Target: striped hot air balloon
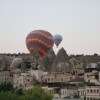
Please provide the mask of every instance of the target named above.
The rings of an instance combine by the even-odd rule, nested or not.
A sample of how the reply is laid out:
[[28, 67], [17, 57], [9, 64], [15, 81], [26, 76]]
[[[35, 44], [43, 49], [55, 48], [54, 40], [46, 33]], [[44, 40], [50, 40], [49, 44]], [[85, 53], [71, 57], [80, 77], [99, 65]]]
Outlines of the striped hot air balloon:
[[30, 32], [26, 38], [26, 45], [30, 53], [31, 53], [35, 50], [33, 49], [37, 49], [39, 53], [41, 58], [44, 56], [46, 56], [48, 51], [53, 47], [54, 42], [53, 37], [49, 32], [42, 30], [36, 30], [31, 32]]

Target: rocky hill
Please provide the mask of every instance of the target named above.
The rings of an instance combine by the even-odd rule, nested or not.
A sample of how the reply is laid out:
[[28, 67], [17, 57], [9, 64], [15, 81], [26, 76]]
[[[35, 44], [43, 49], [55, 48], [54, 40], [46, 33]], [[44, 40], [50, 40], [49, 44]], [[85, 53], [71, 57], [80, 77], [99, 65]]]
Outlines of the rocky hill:
[[58, 63], [63, 62], [67, 62], [68, 60], [68, 56], [64, 48], [61, 48], [58, 52], [56, 57], [54, 61], [53, 62], [52, 67], [51, 65], [51, 70], [54, 71]]
[[[85, 68], [88, 63], [96, 63], [100, 62], [100, 55], [97, 54], [93, 55], [72, 55], [68, 56], [68, 54], [67, 54], [65, 49], [63, 48], [61, 48], [58, 52], [56, 56], [55, 53], [52, 48], [50, 51], [49, 51], [47, 56], [45, 57], [43, 57], [42, 62], [43, 65], [47, 71], [52, 70], [50, 71], [55, 71], [55, 69], [58, 65], [59, 68], [59, 66], [64, 64], [69, 63], [69, 65], [71, 68], [74, 64], [74, 66], [78, 64], [82, 63], [84, 67]], [[22, 58], [26, 65], [27, 68], [30, 68], [31, 66], [31, 62], [33, 62], [32, 57], [32, 55], [28, 53], [20, 53], [16, 54], [0, 54], [0, 70], [10, 70], [10, 66], [14, 58]], [[29, 67], [27, 67], [28, 66], [29, 64]]]

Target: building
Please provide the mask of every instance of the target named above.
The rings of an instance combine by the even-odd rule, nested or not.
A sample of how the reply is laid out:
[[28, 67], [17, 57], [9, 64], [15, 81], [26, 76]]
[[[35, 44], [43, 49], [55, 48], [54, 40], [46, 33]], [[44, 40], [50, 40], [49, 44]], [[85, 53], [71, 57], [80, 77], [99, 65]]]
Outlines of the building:
[[77, 65], [72, 67], [71, 72], [71, 73], [75, 75], [81, 74], [85, 73], [84, 72], [83, 64], [77, 64]]
[[47, 93], [47, 89], [49, 93], [53, 95], [53, 98], [59, 98], [57, 99], [62, 98], [78, 98], [78, 88], [72, 87], [66, 87], [62, 88], [58, 87], [49, 87], [47, 88], [46, 86], [45, 90]]
[[86, 95], [85, 87], [82, 87], [78, 88], [79, 99], [80, 98], [84, 99]]
[[61, 91], [61, 96], [59, 97], [64, 98], [78, 98], [78, 89], [74, 87], [68, 87], [66, 88], [62, 88]]
[[97, 64], [95, 63], [91, 63], [87, 64], [86, 68], [96, 68]]
[[71, 80], [71, 81], [68, 82], [71, 84], [76, 84], [78, 87], [79, 84], [84, 82], [84, 77], [76, 77], [76, 78]]
[[13, 84], [14, 88], [18, 89], [22, 88], [20, 89], [26, 90], [32, 88], [34, 84], [34, 78], [30, 73], [26, 72], [27, 73], [15, 74], [13, 76]]
[[44, 81], [47, 83], [67, 83], [68, 82], [68, 78], [67, 75], [69, 74], [57, 73], [50, 73], [45, 76], [44, 77]]
[[92, 68], [87, 68], [84, 74], [84, 78], [85, 82], [95, 83], [96, 85], [100, 85], [100, 71], [96, 70], [98, 69]]
[[58, 63], [55, 69], [55, 71], [62, 73], [66, 73], [71, 71], [70, 70], [69, 63], [61, 62], [59, 63]]
[[60, 98], [60, 88], [58, 87], [48, 87], [48, 91], [52, 96], [53, 94], [53, 98]]
[[68, 76], [67, 74], [68, 80], [69, 81], [70, 81], [76, 78], [76, 76], [71, 74], [69, 74]]
[[12, 78], [13, 80], [12, 76], [11, 76], [9, 71], [0, 71], [0, 84], [6, 82], [11, 82], [12, 84]]
[[31, 75], [36, 77], [36, 81], [37, 79], [40, 83], [43, 79], [43, 74], [45, 77], [46, 73], [45, 73], [41, 70], [34, 70], [32, 69], [28, 71]]
[[86, 95], [86, 100], [100, 100], [100, 86], [87, 86], [85, 87]]

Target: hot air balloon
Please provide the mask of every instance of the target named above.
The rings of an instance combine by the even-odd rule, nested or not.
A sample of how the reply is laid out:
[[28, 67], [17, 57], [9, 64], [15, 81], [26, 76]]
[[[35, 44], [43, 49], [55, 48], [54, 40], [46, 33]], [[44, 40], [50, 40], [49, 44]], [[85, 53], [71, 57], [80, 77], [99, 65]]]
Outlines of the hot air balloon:
[[30, 32], [26, 38], [26, 45], [30, 53], [33, 53], [34, 50], [37, 49], [40, 55], [40, 58], [42, 58], [42, 57], [47, 55], [48, 51], [53, 47], [54, 42], [53, 35], [52, 37], [51, 33], [48, 32], [43, 30], [36, 30], [31, 32]]
[[58, 34], [54, 35], [54, 42], [57, 47], [58, 47], [62, 40], [62, 36]]

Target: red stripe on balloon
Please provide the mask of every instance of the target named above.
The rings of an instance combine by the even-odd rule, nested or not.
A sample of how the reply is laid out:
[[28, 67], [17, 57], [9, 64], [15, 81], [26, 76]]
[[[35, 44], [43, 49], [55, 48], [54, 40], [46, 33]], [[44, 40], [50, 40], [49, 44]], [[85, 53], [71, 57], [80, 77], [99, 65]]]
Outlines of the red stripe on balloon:
[[37, 38], [35, 39], [28, 39], [26, 42], [26, 44], [30, 42], [37, 42], [38, 44], [38, 42], [44, 45], [49, 48], [52, 48], [52, 45], [47, 44], [46, 42], [41, 40]]

